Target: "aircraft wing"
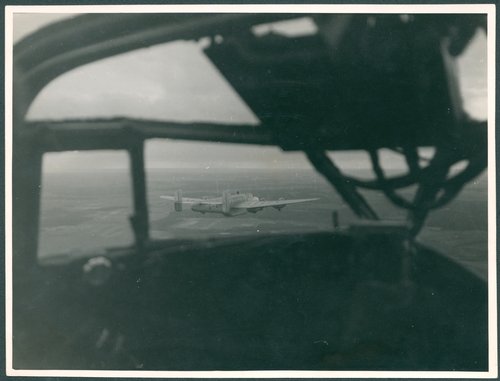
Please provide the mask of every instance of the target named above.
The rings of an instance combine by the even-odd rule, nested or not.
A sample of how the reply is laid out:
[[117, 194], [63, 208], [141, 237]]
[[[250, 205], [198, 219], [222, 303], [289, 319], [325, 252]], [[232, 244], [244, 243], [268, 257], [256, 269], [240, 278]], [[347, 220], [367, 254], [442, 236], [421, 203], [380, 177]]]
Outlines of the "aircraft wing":
[[232, 208], [243, 209], [263, 208], [268, 207], [283, 207], [290, 204], [300, 203], [314, 201], [319, 199], [317, 198], [311, 198], [309, 199], [300, 199], [286, 200], [264, 201], [245, 201], [235, 204], [231, 205]]
[[[219, 205], [223, 202], [219, 199], [208, 199], [194, 198], [190, 198], [182, 197], [181, 202], [184, 204], [190, 204], [188, 205], [195, 204]], [[160, 198], [173, 201], [177, 201], [177, 199], [175, 196], [171, 196], [162, 195]]]

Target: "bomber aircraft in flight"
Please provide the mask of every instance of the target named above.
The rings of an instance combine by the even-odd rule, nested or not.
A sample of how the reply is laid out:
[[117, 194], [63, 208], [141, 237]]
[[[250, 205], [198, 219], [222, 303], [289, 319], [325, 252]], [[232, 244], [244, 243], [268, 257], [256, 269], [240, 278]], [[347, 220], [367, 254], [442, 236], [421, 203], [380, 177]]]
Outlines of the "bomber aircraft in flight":
[[174, 201], [174, 210], [179, 212], [183, 210], [183, 206], [190, 207], [192, 211], [199, 212], [203, 214], [208, 213], [218, 213], [227, 216], [234, 216], [244, 214], [248, 212], [255, 213], [262, 210], [267, 207], [271, 207], [280, 210], [289, 204], [308, 202], [318, 200], [318, 198], [298, 199], [287, 200], [283, 199], [268, 201], [261, 200], [251, 193], [245, 193], [226, 191], [222, 192], [222, 197], [208, 198], [183, 198], [180, 190], [175, 193], [175, 196], [160, 196], [161, 198]]

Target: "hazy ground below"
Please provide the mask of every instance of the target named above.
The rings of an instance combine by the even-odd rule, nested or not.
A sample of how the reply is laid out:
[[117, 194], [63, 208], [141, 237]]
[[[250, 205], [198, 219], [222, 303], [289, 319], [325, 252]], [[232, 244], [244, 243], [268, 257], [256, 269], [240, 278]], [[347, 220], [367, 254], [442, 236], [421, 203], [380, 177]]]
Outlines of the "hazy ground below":
[[[253, 235], [292, 232], [328, 231], [332, 229], [332, 211], [338, 211], [341, 225], [347, 225], [356, 219], [350, 210], [323, 178], [312, 170], [226, 170], [166, 169], [148, 171], [148, 192], [151, 237], [156, 238], [189, 237], [193, 238], [249, 234]], [[83, 172], [76, 173], [62, 172], [45, 174], [43, 182], [40, 243], [39, 256], [45, 256], [65, 252], [76, 252], [129, 244], [133, 239], [129, 221], [132, 209], [131, 181], [126, 171], [104, 171], [91, 173]], [[472, 271], [485, 279], [487, 275], [487, 178], [484, 174], [465, 188], [458, 198], [442, 209], [432, 213], [419, 237], [420, 241], [434, 247], [448, 256], [465, 265]], [[251, 193], [266, 200], [304, 198], [320, 198], [313, 202], [288, 206], [281, 211], [270, 208], [255, 214], [247, 214], [230, 218], [215, 214], [201, 214], [188, 210], [178, 213], [173, 211], [172, 203], [159, 197], [172, 194], [181, 188], [185, 197], [219, 196], [223, 190], [238, 190]], [[405, 212], [391, 205], [382, 194], [375, 192], [365, 192], [366, 197], [382, 218], [389, 220], [404, 220]], [[367, 176], [359, 171], [358, 176]]]

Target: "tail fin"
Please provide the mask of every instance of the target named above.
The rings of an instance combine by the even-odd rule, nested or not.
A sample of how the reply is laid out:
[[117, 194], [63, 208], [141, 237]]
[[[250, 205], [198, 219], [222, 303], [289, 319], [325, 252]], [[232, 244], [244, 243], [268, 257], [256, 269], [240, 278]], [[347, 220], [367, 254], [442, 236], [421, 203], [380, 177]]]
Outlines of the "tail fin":
[[174, 205], [175, 211], [179, 212], [182, 211], [182, 192], [183, 191], [179, 190], [175, 192], [175, 200]]
[[229, 213], [231, 208], [229, 199], [230, 193], [229, 191], [224, 191], [222, 194], [222, 209], [223, 213]]

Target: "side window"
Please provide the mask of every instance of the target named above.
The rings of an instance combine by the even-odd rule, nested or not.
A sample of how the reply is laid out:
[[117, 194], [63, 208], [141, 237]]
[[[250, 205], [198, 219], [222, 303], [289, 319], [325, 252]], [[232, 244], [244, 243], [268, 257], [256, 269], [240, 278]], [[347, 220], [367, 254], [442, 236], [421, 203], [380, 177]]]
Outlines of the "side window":
[[94, 151], [82, 152], [49, 153], [44, 155], [43, 164], [41, 200], [39, 245], [38, 258], [61, 254], [76, 255], [112, 246], [124, 246], [133, 243], [133, 236], [128, 217], [132, 214], [132, 196], [128, 157], [126, 152], [112, 151]]
[[478, 30], [467, 47], [457, 59], [458, 72], [460, 88], [465, 111], [473, 118], [479, 120], [486, 120], [488, 112], [487, 107], [487, 42], [485, 32]]
[[203, 52], [203, 44], [191, 41], [179, 41], [128, 52], [90, 63], [63, 74], [45, 87], [36, 98], [30, 108], [27, 117], [29, 121], [125, 117], [165, 121], [201, 121], [219, 123], [244, 123], [258, 124], [257, 118]]

